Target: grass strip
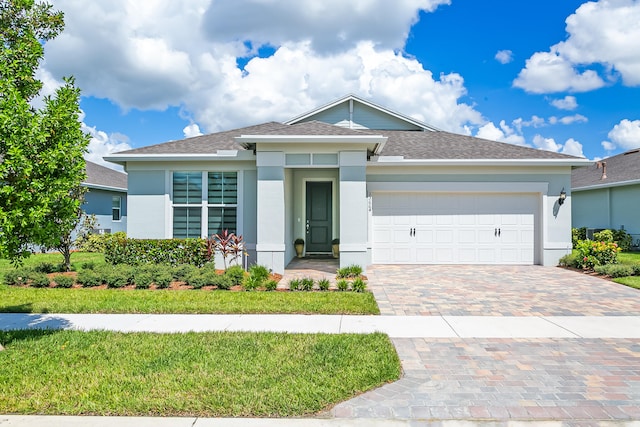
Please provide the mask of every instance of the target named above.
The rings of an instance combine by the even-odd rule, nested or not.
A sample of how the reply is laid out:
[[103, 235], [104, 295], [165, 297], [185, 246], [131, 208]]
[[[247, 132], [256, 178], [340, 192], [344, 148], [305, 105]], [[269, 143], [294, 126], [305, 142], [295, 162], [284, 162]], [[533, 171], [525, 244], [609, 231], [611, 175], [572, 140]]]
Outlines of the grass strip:
[[[71, 260], [72, 270], [79, 270], [83, 263], [90, 262], [99, 265], [105, 264], [104, 255], [101, 253], [75, 252], [71, 254]], [[63, 263], [63, 256], [59, 253], [46, 253], [44, 254], [33, 254], [29, 257], [23, 260], [22, 267], [32, 267], [45, 262], [57, 265]], [[9, 260], [0, 258], [0, 282], [6, 272], [15, 268], [14, 267]]]
[[624, 277], [612, 279], [614, 282], [628, 286], [636, 289], [640, 289], [640, 276], [627, 276], [629, 277]]
[[202, 314], [379, 314], [379, 309], [372, 294], [368, 292], [361, 293], [347, 292], [241, 292], [185, 290], [159, 290], [80, 289], [28, 288], [0, 285], [0, 312], [45, 313], [144, 313], [173, 314], [177, 313]]
[[261, 333], [199, 333], [171, 334], [59, 331], [36, 330], [0, 332], [0, 343], [6, 347], [0, 354], [0, 413], [25, 414], [236, 417], [286, 417], [316, 413], [365, 391], [400, 378], [400, 362], [389, 338], [382, 334], [356, 335]]

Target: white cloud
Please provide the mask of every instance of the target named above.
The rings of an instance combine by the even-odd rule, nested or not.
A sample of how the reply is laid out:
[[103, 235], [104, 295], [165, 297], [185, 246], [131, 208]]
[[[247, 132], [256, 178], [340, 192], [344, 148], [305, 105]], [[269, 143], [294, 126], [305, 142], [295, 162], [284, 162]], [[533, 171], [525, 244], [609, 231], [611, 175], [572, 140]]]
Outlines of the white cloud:
[[236, 0], [216, 0], [208, 6], [202, 24], [207, 37], [212, 41], [218, 43], [231, 43], [239, 41], [250, 41], [255, 45], [265, 45], [278, 46], [292, 42], [296, 43], [309, 41], [314, 51], [329, 54], [346, 51], [353, 48], [363, 41], [372, 41], [377, 47], [385, 49], [394, 49], [403, 47], [411, 27], [418, 19], [420, 11], [432, 12], [440, 5], [450, 4], [450, 0], [398, 0], [391, 2], [387, 0], [359, 0], [355, 1], [333, 0], [316, 1], [312, 0], [287, 1], [273, 0], [243, 0], [241, 7]]
[[565, 143], [561, 151], [561, 153], [575, 156], [580, 157], [585, 157], [583, 153], [583, 147], [581, 143], [576, 140], [569, 138]]
[[496, 53], [495, 58], [496, 60], [502, 64], [506, 64], [509, 63], [513, 61], [513, 52], [510, 50], [501, 50]]
[[598, 2], [585, 2], [566, 21], [566, 30], [569, 35], [567, 39], [558, 43], [550, 48], [549, 52], [538, 52], [528, 59], [525, 67], [514, 82], [514, 86], [522, 88], [529, 92], [538, 93], [550, 93], [568, 90], [578, 92], [591, 90], [602, 86], [606, 83], [592, 68], [581, 72], [577, 70], [600, 63], [610, 73], [619, 73], [625, 85], [632, 86], [640, 85], [640, 8], [640, 2], [633, 0], [603, 0]]
[[[83, 121], [81, 125], [83, 132], [88, 133], [91, 137], [88, 148], [88, 152], [84, 156], [87, 160], [118, 170], [123, 170], [121, 166], [105, 161], [102, 157], [112, 153], [131, 149], [132, 148], [129, 144], [129, 140], [127, 136], [119, 133], [109, 134], [103, 131], [97, 130], [95, 126], [90, 128]], [[84, 114], [81, 114], [80, 120], [84, 119]]]
[[476, 137], [491, 140], [508, 143], [516, 145], [526, 146], [526, 144], [523, 136], [517, 133], [512, 127], [508, 126], [503, 119], [499, 124], [499, 128], [492, 122], [487, 123], [479, 128]]
[[545, 138], [538, 134], [536, 134], [533, 139], [533, 143], [536, 148], [548, 151], [559, 152], [562, 148], [562, 144], [557, 144], [553, 138]]
[[555, 116], [549, 116], [548, 123], [552, 125], [561, 124], [568, 125], [576, 123], [584, 123], [588, 122], [588, 118], [580, 114], [576, 114], [571, 116], [566, 116], [559, 118]]
[[[254, 10], [248, 21], [235, 19], [240, 12], [246, 18], [246, 8], [229, 1], [194, 0], [186, 3], [158, 0], [152, 3], [129, 0], [84, 3], [70, 0], [55, 0], [55, 6], [65, 12], [66, 28], [62, 35], [45, 45], [46, 69], [54, 76], [74, 74], [84, 95], [110, 99], [124, 109], [164, 109], [170, 106], [181, 106], [205, 133], [271, 120], [284, 120], [350, 92], [355, 93], [446, 130], [462, 132], [485, 121], [472, 106], [459, 101], [466, 93], [463, 77], [455, 73], [435, 76], [418, 61], [401, 53], [407, 35], [420, 10], [430, 11], [450, 0], [403, 0], [391, 3], [381, 0], [345, 2], [336, 0], [321, 3], [310, 1], [283, 4], [274, 0], [251, 0]], [[237, 66], [237, 58], [249, 55], [262, 43], [271, 43], [275, 52], [267, 58], [253, 57], [241, 71]], [[234, 33], [246, 35], [253, 47], [243, 45], [244, 38], [234, 37]], [[338, 43], [333, 39], [337, 34], [344, 42]]]
[[576, 109], [578, 105], [575, 96], [568, 95], [561, 99], [555, 99], [551, 100], [550, 104], [555, 107], [562, 110], [568, 110], [570, 111]]
[[199, 127], [196, 123], [190, 123], [192, 124], [186, 126], [183, 130], [183, 135], [184, 133], [185, 138], [189, 138], [198, 136], [203, 135]]
[[607, 151], [612, 151], [616, 149], [616, 145], [613, 143], [609, 141], [602, 141], [601, 144], [603, 148]]
[[608, 134], [608, 136], [612, 143], [625, 149], [631, 149], [640, 147], [640, 120], [636, 120], [632, 121], [624, 118], [620, 123], [616, 124]]

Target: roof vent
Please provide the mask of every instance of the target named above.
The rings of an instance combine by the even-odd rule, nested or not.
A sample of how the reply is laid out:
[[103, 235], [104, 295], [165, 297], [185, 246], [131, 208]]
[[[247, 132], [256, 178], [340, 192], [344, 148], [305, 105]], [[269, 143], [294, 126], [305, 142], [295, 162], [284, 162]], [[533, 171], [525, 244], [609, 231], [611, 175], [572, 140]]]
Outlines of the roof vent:
[[635, 149], [628, 151], [622, 154], [627, 155], [640, 152], [640, 147], [639, 149]]
[[604, 161], [599, 161], [595, 163], [597, 168], [598, 169], [602, 168], [602, 173], [601, 180], [603, 180], [607, 178], [606, 171], [606, 162]]

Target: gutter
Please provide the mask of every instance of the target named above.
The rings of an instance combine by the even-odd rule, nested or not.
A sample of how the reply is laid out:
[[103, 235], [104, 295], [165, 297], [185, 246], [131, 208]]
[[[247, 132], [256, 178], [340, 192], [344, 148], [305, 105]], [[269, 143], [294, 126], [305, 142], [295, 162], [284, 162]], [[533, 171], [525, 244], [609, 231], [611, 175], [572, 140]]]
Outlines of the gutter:
[[404, 159], [400, 156], [391, 156], [387, 159], [385, 155], [380, 157], [374, 157], [366, 164], [369, 166], [586, 166], [594, 163], [586, 159]]
[[582, 187], [572, 188], [572, 192], [577, 192], [590, 190], [608, 188], [626, 186], [631, 185], [640, 184], [640, 179], [636, 179], [634, 180], [622, 181], [607, 183], [598, 184], [587, 186]]

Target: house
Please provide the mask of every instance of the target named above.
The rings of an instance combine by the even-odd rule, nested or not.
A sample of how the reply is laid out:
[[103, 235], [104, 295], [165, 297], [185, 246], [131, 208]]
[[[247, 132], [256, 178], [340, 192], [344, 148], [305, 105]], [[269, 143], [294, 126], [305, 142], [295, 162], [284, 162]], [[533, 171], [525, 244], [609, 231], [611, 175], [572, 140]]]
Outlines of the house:
[[[280, 274], [295, 254], [293, 241], [303, 237], [306, 255], [331, 253], [331, 239], [340, 238], [340, 265], [397, 264], [532, 264], [555, 265], [560, 257], [571, 251], [571, 169], [590, 162], [581, 158], [445, 132], [354, 95], [349, 95], [283, 123], [273, 122], [125, 151], [104, 158], [124, 166], [129, 176], [128, 201], [129, 205], [128, 236], [142, 238], [203, 237], [227, 229], [244, 236], [251, 261], [266, 265]], [[563, 193], [567, 203], [557, 202]]]
[[97, 231], [101, 233], [113, 233], [127, 230], [127, 174], [86, 160], [86, 178], [82, 184], [89, 190], [85, 195], [85, 203], [83, 207], [84, 212], [89, 215], [95, 215], [97, 220]]
[[574, 169], [572, 173], [572, 191], [573, 195], [572, 214], [572, 222], [574, 227], [586, 227], [590, 229], [623, 229], [632, 235], [634, 246], [640, 246], [640, 147], [618, 155], [607, 158], [593, 165]]

